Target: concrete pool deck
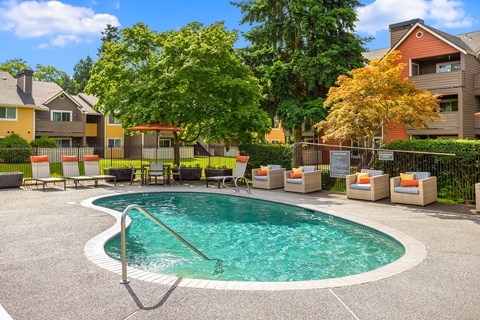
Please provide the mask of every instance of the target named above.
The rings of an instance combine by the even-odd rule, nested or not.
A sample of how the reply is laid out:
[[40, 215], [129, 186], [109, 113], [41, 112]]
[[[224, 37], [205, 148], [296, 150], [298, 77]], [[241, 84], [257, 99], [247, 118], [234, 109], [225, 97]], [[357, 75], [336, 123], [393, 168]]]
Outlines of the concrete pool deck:
[[[95, 189], [90, 185], [76, 190], [70, 185], [65, 192], [59, 189], [36, 190], [0, 190], [0, 224], [2, 228], [0, 239], [0, 306], [0, 320], [4, 314], [1, 307], [14, 319], [260, 319], [478, 319], [480, 314], [480, 215], [474, 213], [474, 206], [440, 204], [436, 203], [425, 207], [394, 205], [385, 200], [374, 203], [346, 199], [344, 195], [328, 193], [324, 191], [306, 195], [284, 192], [280, 190], [253, 190], [254, 197], [297, 204], [340, 215], [365, 220], [395, 229], [418, 240], [426, 246], [427, 257], [413, 268], [391, 277], [358, 285], [319, 289], [276, 291], [243, 291], [217, 290], [181, 287], [174, 283], [167, 285], [132, 279], [128, 285], [119, 284], [119, 275], [99, 267], [85, 258], [84, 247], [87, 242], [113, 225], [115, 221], [112, 215], [79, 205], [83, 200], [96, 196], [127, 192], [188, 190], [195, 191], [219, 191], [215, 188], [205, 189], [204, 184], [177, 186], [129, 186], [125, 183], [116, 187], [103, 185]], [[224, 194], [236, 194], [233, 189], [220, 189]]]

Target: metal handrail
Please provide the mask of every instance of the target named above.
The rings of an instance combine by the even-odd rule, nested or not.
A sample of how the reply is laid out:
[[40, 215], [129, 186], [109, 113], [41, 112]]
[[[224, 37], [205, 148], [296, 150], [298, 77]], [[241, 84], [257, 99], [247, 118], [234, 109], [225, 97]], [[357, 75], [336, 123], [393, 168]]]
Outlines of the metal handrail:
[[202, 258], [206, 260], [213, 260], [217, 261], [215, 273], [222, 273], [222, 259], [210, 259], [204, 254], [179, 235], [163, 223], [137, 204], [131, 204], [123, 211], [121, 219], [121, 252], [122, 274], [122, 278], [120, 283], [124, 284], [129, 283], [127, 276], [126, 253], [126, 218], [129, 212], [134, 208], [147, 217], [152, 221], [161, 227], [170, 234]]

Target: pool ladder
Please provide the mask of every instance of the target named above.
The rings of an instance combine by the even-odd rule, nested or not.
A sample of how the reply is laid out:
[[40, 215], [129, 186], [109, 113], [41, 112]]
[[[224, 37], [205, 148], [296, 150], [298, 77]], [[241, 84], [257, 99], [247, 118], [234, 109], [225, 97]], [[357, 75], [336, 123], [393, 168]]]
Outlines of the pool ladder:
[[122, 278], [119, 282], [123, 284], [129, 283], [127, 276], [126, 253], [126, 218], [129, 212], [133, 209], [135, 209], [147, 217], [174, 237], [198, 255], [205, 260], [216, 261], [215, 269], [214, 274], [219, 274], [223, 272], [223, 261], [220, 259], [210, 259], [204, 254], [179, 235], [162, 222], [156, 218], [143, 208], [136, 204], [130, 204], [123, 212], [121, 218], [121, 254], [122, 274]]

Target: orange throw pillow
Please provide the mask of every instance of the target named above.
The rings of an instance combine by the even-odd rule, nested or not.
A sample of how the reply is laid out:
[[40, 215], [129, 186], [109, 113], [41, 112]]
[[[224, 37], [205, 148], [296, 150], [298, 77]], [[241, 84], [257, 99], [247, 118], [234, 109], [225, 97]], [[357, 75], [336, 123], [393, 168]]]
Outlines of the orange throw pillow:
[[358, 185], [359, 184], [369, 184], [371, 183], [370, 178], [366, 177], [362, 177], [360, 178], [359, 179]]
[[290, 173], [290, 178], [293, 179], [300, 179], [302, 178], [302, 174], [301, 172], [299, 173]]
[[237, 156], [236, 159], [237, 162], [244, 162], [242, 163], [248, 162], [249, 158], [248, 156]]
[[62, 156], [61, 159], [62, 162], [76, 162], [78, 161], [78, 157], [76, 156]]
[[47, 155], [43, 156], [31, 156], [31, 162], [49, 162], [49, 156]]
[[99, 160], [99, 156], [97, 155], [84, 155], [83, 158], [84, 161], [97, 161]]
[[401, 180], [401, 186], [404, 187], [418, 187], [419, 185], [419, 181], [417, 180]]
[[267, 170], [258, 170], [256, 174], [258, 176], [267, 176]]

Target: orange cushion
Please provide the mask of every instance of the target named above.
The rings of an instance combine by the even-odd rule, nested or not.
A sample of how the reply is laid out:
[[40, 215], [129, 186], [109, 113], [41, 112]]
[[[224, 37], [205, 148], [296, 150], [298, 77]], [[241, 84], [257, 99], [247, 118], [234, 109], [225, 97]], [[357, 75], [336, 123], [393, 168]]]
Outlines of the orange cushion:
[[83, 158], [84, 161], [97, 161], [99, 160], [99, 156], [97, 155], [84, 155]]
[[237, 162], [248, 162], [249, 158], [249, 156], [237, 156], [236, 159]]
[[358, 184], [370, 184], [371, 182], [370, 178], [368, 177], [363, 177], [359, 178], [359, 180]]
[[419, 181], [417, 180], [401, 180], [401, 186], [404, 187], [418, 187], [419, 185]]
[[302, 178], [302, 174], [301, 172], [297, 173], [292, 173], [294, 172], [290, 173], [290, 178], [292, 179], [296, 179], [300, 178], [300, 179]]
[[31, 162], [49, 162], [49, 156], [47, 155], [43, 156], [31, 156]]
[[62, 156], [61, 159], [62, 162], [76, 162], [78, 161], [78, 157], [76, 156]]
[[256, 174], [258, 176], [267, 176], [267, 172], [268, 174], [267, 170], [258, 170]]

